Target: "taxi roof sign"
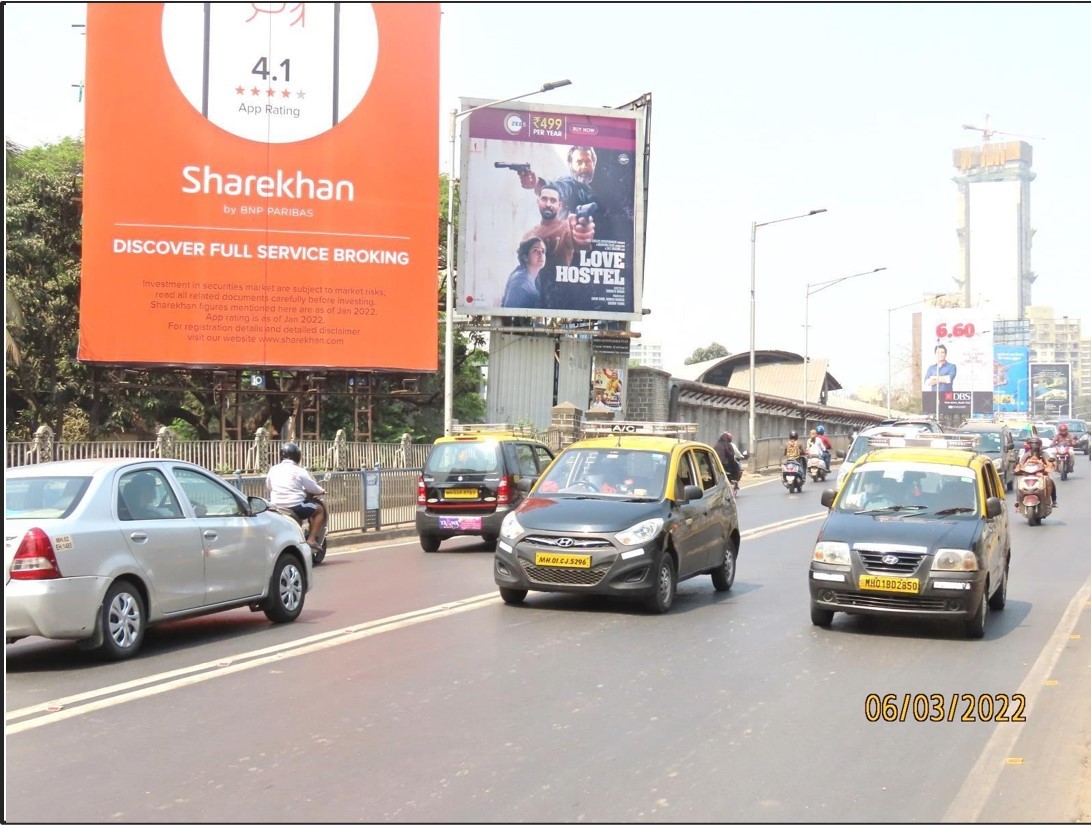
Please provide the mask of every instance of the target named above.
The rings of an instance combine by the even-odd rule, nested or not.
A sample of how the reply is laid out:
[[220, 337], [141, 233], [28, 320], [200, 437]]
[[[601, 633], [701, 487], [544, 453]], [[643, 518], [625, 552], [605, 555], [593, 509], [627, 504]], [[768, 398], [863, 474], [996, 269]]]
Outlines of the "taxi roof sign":
[[893, 447], [921, 447], [943, 449], [975, 450], [979, 442], [979, 437], [975, 435], [963, 434], [957, 435], [938, 433], [922, 433], [908, 437], [892, 436], [868, 436], [868, 450], [874, 450]]
[[499, 423], [493, 424], [479, 423], [477, 424], [458, 424], [452, 426], [452, 435], [458, 436], [473, 435], [507, 435], [520, 436], [529, 434], [533, 435], [533, 427], [516, 425], [509, 423]]
[[622, 435], [636, 435], [663, 436], [682, 438], [684, 436], [696, 434], [698, 427], [697, 423], [679, 422], [621, 421], [598, 421], [583, 423], [583, 436]]

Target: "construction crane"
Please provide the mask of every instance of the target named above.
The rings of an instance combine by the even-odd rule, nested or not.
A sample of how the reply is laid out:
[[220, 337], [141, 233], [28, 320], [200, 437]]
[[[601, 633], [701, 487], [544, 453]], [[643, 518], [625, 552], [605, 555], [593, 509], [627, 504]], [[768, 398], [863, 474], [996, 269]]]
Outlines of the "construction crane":
[[983, 127], [967, 124], [962, 125], [963, 130], [972, 130], [981, 132], [983, 142], [989, 142], [992, 135], [999, 135], [1040, 140], [1047, 139], [1041, 136], [1028, 135], [1019, 133], [1013, 133], [1001, 131], [989, 128], [990, 115], [986, 112], [985, 117], [985, 126]]

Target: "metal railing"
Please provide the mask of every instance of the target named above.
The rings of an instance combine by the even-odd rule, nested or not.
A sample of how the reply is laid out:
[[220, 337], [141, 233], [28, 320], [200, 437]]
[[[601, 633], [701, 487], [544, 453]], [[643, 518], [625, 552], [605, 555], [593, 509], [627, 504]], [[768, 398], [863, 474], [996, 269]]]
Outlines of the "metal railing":
[[[324, 498], [329, 512], [329, 533], [340, 533], [413, 523], [415, 519], [419, 468], [380, 468], [373, 471], [358, 470], [315, 474], [318, 482], [326, 491]], [[265, 476], [245, 476], [240, 472], [225, 478], [245, 495], [266, 497]], [[377, 472], [379, 477], [379, 509], [370, 511], [366, 509], [365, 472]]]

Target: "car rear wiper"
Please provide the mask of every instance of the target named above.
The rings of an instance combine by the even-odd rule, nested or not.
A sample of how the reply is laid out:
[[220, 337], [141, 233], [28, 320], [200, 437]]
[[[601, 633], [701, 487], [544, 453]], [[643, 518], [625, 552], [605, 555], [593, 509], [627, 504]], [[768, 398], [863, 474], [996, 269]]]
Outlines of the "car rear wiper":
[[866, 514], [867, 515], [882, 514], [891, 512], [912, 511], [918, 511], [928, 509], [923, 505], [890, 505], [892, 506], [870, 509], [863, 509], [855, 512], [856, 515]]
[[941, 516], [963, 513], [973, 513], [975, 508], [958, 507], [954, 507], [937, 511], [934, 515]]

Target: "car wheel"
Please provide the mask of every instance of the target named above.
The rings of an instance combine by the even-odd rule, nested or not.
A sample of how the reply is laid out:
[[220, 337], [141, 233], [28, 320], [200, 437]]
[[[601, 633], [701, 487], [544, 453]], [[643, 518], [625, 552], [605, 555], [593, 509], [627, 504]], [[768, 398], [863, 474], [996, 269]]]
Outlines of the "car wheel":
[[271, 577], [269, 591], [263, 610], [268, 619], [276, 623], [285, 623], [293, 621], [298, 617], [303, 608], [305, 579], [301, 564], [296, 556], [284, 551], [278, 559]]
[[1006, 560], [1002, 575], [1000, 585], [990, 598], [988, 604], [992, 610], [1000, 611], [1004, 610], [1006, 603], [1006, 594], [1008, 582], [1008, 563]]
[[720, 592], [725, 592], [731, 589], [735, 578], [738, 549], [736, 548], [733, 540], [729, 537], [725, 539], [723, 560], [719, 566], [713, 570], [711, 574], [712, 582], [716, 590]]
[[135, 656], [142, 644], [146, 630], [144, 601], [137, 588], [131, 582], [122, 580], [114, 583], [107, 592], [100, 610], [100, 617], [103, 641], [98, 651], [102, 658], [112, 661], [118, 661]]
[[430, 553], [438, 551], [441, 541], [437, 536], [426, 534], [421, 534], [419, 538], [422, 549], [426, 552]]
[[810, 609], [810, 615], [812, 624], [819, 627], [829, 627], [832, 623], [834, 615], [834, 611], [821, 608], [812, 603]]
[[528, 591], [524, 589], [520, 589], [503, 587], [499, 587], [499, 592], [502, 599], [506, 604], [513, 605], [522, 603], [526, 598]]
[[675, 565], [673, 558], [668, 552], [664, 551], [655, 570], [654, 589], [645, 599], [646, 606], [651, 612], [661, 614], [669, 611], [673, 603], [677, 586]]
[[985, 634], [985, 626], [988, 612], [989, 600], [987, 597], [987, 586], [982, 592], [977, 609], [973, 615], [964, 624], [965, 632], [967, 637], [973, 639], [981, 639]]

